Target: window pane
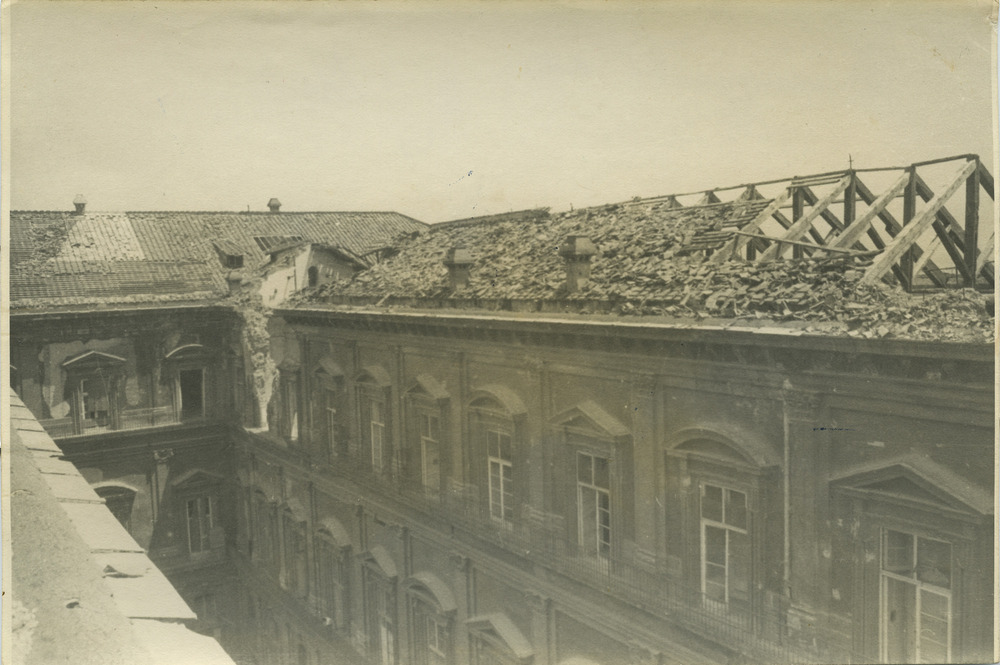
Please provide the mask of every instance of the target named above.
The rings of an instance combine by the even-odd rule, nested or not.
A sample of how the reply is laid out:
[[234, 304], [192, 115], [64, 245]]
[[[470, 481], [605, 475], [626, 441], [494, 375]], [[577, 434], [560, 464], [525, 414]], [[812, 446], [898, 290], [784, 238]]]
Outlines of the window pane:
[[491, 431], [487, 431], [487, 438], [488, 456], [500, 458], [499, 437], [498, 433]]
[[920, 640], [920, 661], [928, 663], [943, 663], [949, 660], [947, 656], [948, 636], [948, 599], [944, 596], [924, 589], [921, 593]]
[[887, 571], [905, 575], [911, 575], [913, 570], [913, 535], [896, 531], [886, 530], [883, 568]]
[[578, 481], [585, 483], [591, 483], [593, 475], [592, 472], [593, 457], [581, 453], [577, 455], [578, 465]]
[[587, 554], [594, 554], [597, 549], [597, 504], [595, 494], [593, 490], [581, 487], [578, 493], [579, 497], [579, 512], [580, 543], [582, 551]]
[[500, 455], [503, 459], [508, 461], [512, 460], [511, 439], [509, 435], [499, 435], [500, 443]]
[[885, 628], [887, 663], [908, 663], [916, 661], [915, 644], [916, 646], [915, 633], [916, 619], [915, 615], [916, 599], [916, 587], [912, 583], [890, 578], [883, 578], [886, 591], [886, 615], [883, 620]]
[[743, 529], [747, 529], [747, 519], [746, 496], [743, 492], [727, 489], [725, 492], [725, 522], [735, 527]]
[[705, 561], [724, 566], [726, 562], [726, 533], [724, 529], [710, 526], [705, 526]]
[[710, 520], [722, 522], [722, 492], [721, 488], [711, 485], [703, 485], [702, 490], [702, 496], [701, 511], [702, 517]]
[[610, 487], [609, 480], [609, 461], [605, 458], [594, 458], [594, 484], [602, 488], [607, 489]]
[[707, 598], [718, 602], [725, 602], [726, 598], [725, 591], [725, 567], [720, 565], [706, 563], [705, 568], [705, 579], [704, 590]]
[[951, 566], [951, 547], [949, 543], [933, 540], [918, 538], [917, 547], [917, 578], [922, 581], [939, 587], [950, 588]]
[[748, 535], [731, 530], [728, 533], [728, 549], [729, 584], [730, 600], [748, 602], [750, 589], [750, 551]]

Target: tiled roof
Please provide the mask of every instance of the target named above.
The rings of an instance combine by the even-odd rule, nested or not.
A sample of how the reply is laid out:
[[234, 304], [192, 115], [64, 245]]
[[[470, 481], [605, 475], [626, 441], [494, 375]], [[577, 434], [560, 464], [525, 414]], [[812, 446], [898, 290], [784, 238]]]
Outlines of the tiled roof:
[[221, 212], [165, 212], [85, 213], [33, 211], [11, 211], [11, 301], [15, 308], [88, 303], [153, 302], [202, 299], [224, 295], [226, 269], [220, 261], [215, 246], [224, 247], [227, 253], [243, 253], [247, 268], [266, 262], [267, 255], [255, 238], [282, 238], [297, 237], [342, 248], [357, 255], [373, 246], [389, 244], [394, 237], [427, 229], [426, 224], [394, 212], [231, 213]]
[[[795, 259], [749, 262], [742, 260], [707, 261], [704, 251], [717, 248], [768, 206], [769, 200], [746, 200], [681, 207], [668, 200], [630, 202], [525, 219], [463, 220], [462, 224], [434, 226], [430, 232], [399, 242], [396, 255], [347, 280], [307, 290], [289, 300], [289, 306], [371, 305], [438, 309], [442, 307], [523, 311], [631, 314], [704, 319], [757, 319], [833, 323], [842, 334], [867, 337], [891, 336], [943, 340], [983, 341], [992, 337], [993, 317], [981, 294], [961, 289], [921, 297], [884, 284], [865, 286], [858, 283], [871, 257], [855, 252]], [[588, 285], [573, 294], [566, 291], [566, 264], [559, 252], [560, 245], [571, 235], [588, 236], [597, 248]], [[454, 293], [449, 287], [448, 270], [442, 262], [448, 249], [465, 247], [473, 259], [468, 287]]]

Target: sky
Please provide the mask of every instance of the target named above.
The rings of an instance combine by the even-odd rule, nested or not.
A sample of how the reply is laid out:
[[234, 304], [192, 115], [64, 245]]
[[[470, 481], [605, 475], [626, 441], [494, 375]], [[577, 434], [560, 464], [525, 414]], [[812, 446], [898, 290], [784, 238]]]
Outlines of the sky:
[[992, 31], [989, 2], [917, 0], [576, 2], [183, 2], [22, 2], [9, 3], [10, 208], [71, 210], [74, 196], [83, 194], [92, 210], [265, 210], [270, 197], [280, 198], [284, 210], [394, 210], [429, 223], [543, 206], [557, 210], [845, 168], [885, 166], [974, 152], [993, 164]]

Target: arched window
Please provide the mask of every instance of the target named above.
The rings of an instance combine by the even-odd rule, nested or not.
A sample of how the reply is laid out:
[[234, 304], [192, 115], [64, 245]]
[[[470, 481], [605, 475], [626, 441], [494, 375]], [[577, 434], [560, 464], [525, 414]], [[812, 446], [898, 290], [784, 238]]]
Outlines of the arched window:
[[182, 420], [191, 420], [200, 418], [206, 415], [206, 362], [204, 349], [201, 344], [193, 343], [178, 346], [165, 355], [164, 360], [165, 377], [173, 382], [174, 413], [176, 418]]
[[318, 285], [318, 281], [319, 273], [317, 266], [310, 266], [307, 271], [308, 277], [308, 287], [314, 287]]
[[765, 444], [710, 429], [698, 428], [683, 431], [672, 437], [667, 450], [667, 486], [670, 493], [664, 505], [684, 506], [681, 511], [669, 511], [667, 517], [668, 553], [680, 559], [688, 590], [696, 597], [698, 603], [727, 614], [730, 620], [742, 623], [749, 629], [754, 611], [765, 600], [754, 592], [756, 588], [765, 588], [766, 569], [760, 561], [782, 561], [780, 530], [774, 538], [767, 535], [781, 526], [779, 521], [767, 522], [763, 508], [769, 499], [768, 488], [781, 486], [773, 475], [778, 468], [774, 454]]
[[366, 555], [363, 561], [363, 568], [366, 646], [370, 657], [379, 665], [396, 665], [397, 648], [397, 602], [396, 591], [397, 575], [395, 565], [388, 553], [382, 546], [375, 546]]
[[480, 494], [486, 515], [497, 524], [511, 526], [517, 518], [520, 503], [524, 501], [527, 487], [526, 478], [526, 456], [522, 442], [524, 417], [526, 412], [520, 399], [508, 389], [498, 386], [488, 386], [475, 392], [469, 406], [469, 424], [473, 450], [470, 457], [474, 466], [471, 476], [479, 480]]
[[451, 591], [439, 578], [428, 572], [415, 573], [406, 583], [408, 604], [410, 615], [412, 650], [415, 665], [452, 665], [454, 656], [452, 639], [454, 619], [457, 607]]
[[110, 511], [126, 530], [131, 531], [131, 516], [137, 491], [127, 486], [116, 484], [104, 484], [94, 487], [95, 492], [102, 498]]
[[308, 591], [308, 568], [307, 557], [306, 524], [304, 512], [294, 499], [290, 499], [282, 512], [283, 554], [283, 567], [281, 581], [283, 587], [295, 596], [302, 598], [306, 596]]
[[321, 521], [321, 527], [315, 535], [314, 542], [318, 603], [318, 607], [325, 625], [330, 627], [335, 631], [346, 633], [350, 627], [350, 542], [347, 532], [339, 522], [331, 517]]

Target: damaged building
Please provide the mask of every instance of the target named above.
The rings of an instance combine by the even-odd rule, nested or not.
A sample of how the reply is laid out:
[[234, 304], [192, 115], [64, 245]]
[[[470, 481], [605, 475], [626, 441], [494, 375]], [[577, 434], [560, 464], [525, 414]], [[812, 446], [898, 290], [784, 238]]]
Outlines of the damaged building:
[[534, 210], [427, 226], [393, 214], [205, 213], [12, 213], [12, 384], [29, 409], [197, 613], [199, 630], [214, 634], [237, 662], [261, 664], [540, 665], [786, 662], [980, 662], [993, 657], [994, 452], [993, 291], [992, 176], [974, 155], [897, 168], [844, 171], [554, 213]]

